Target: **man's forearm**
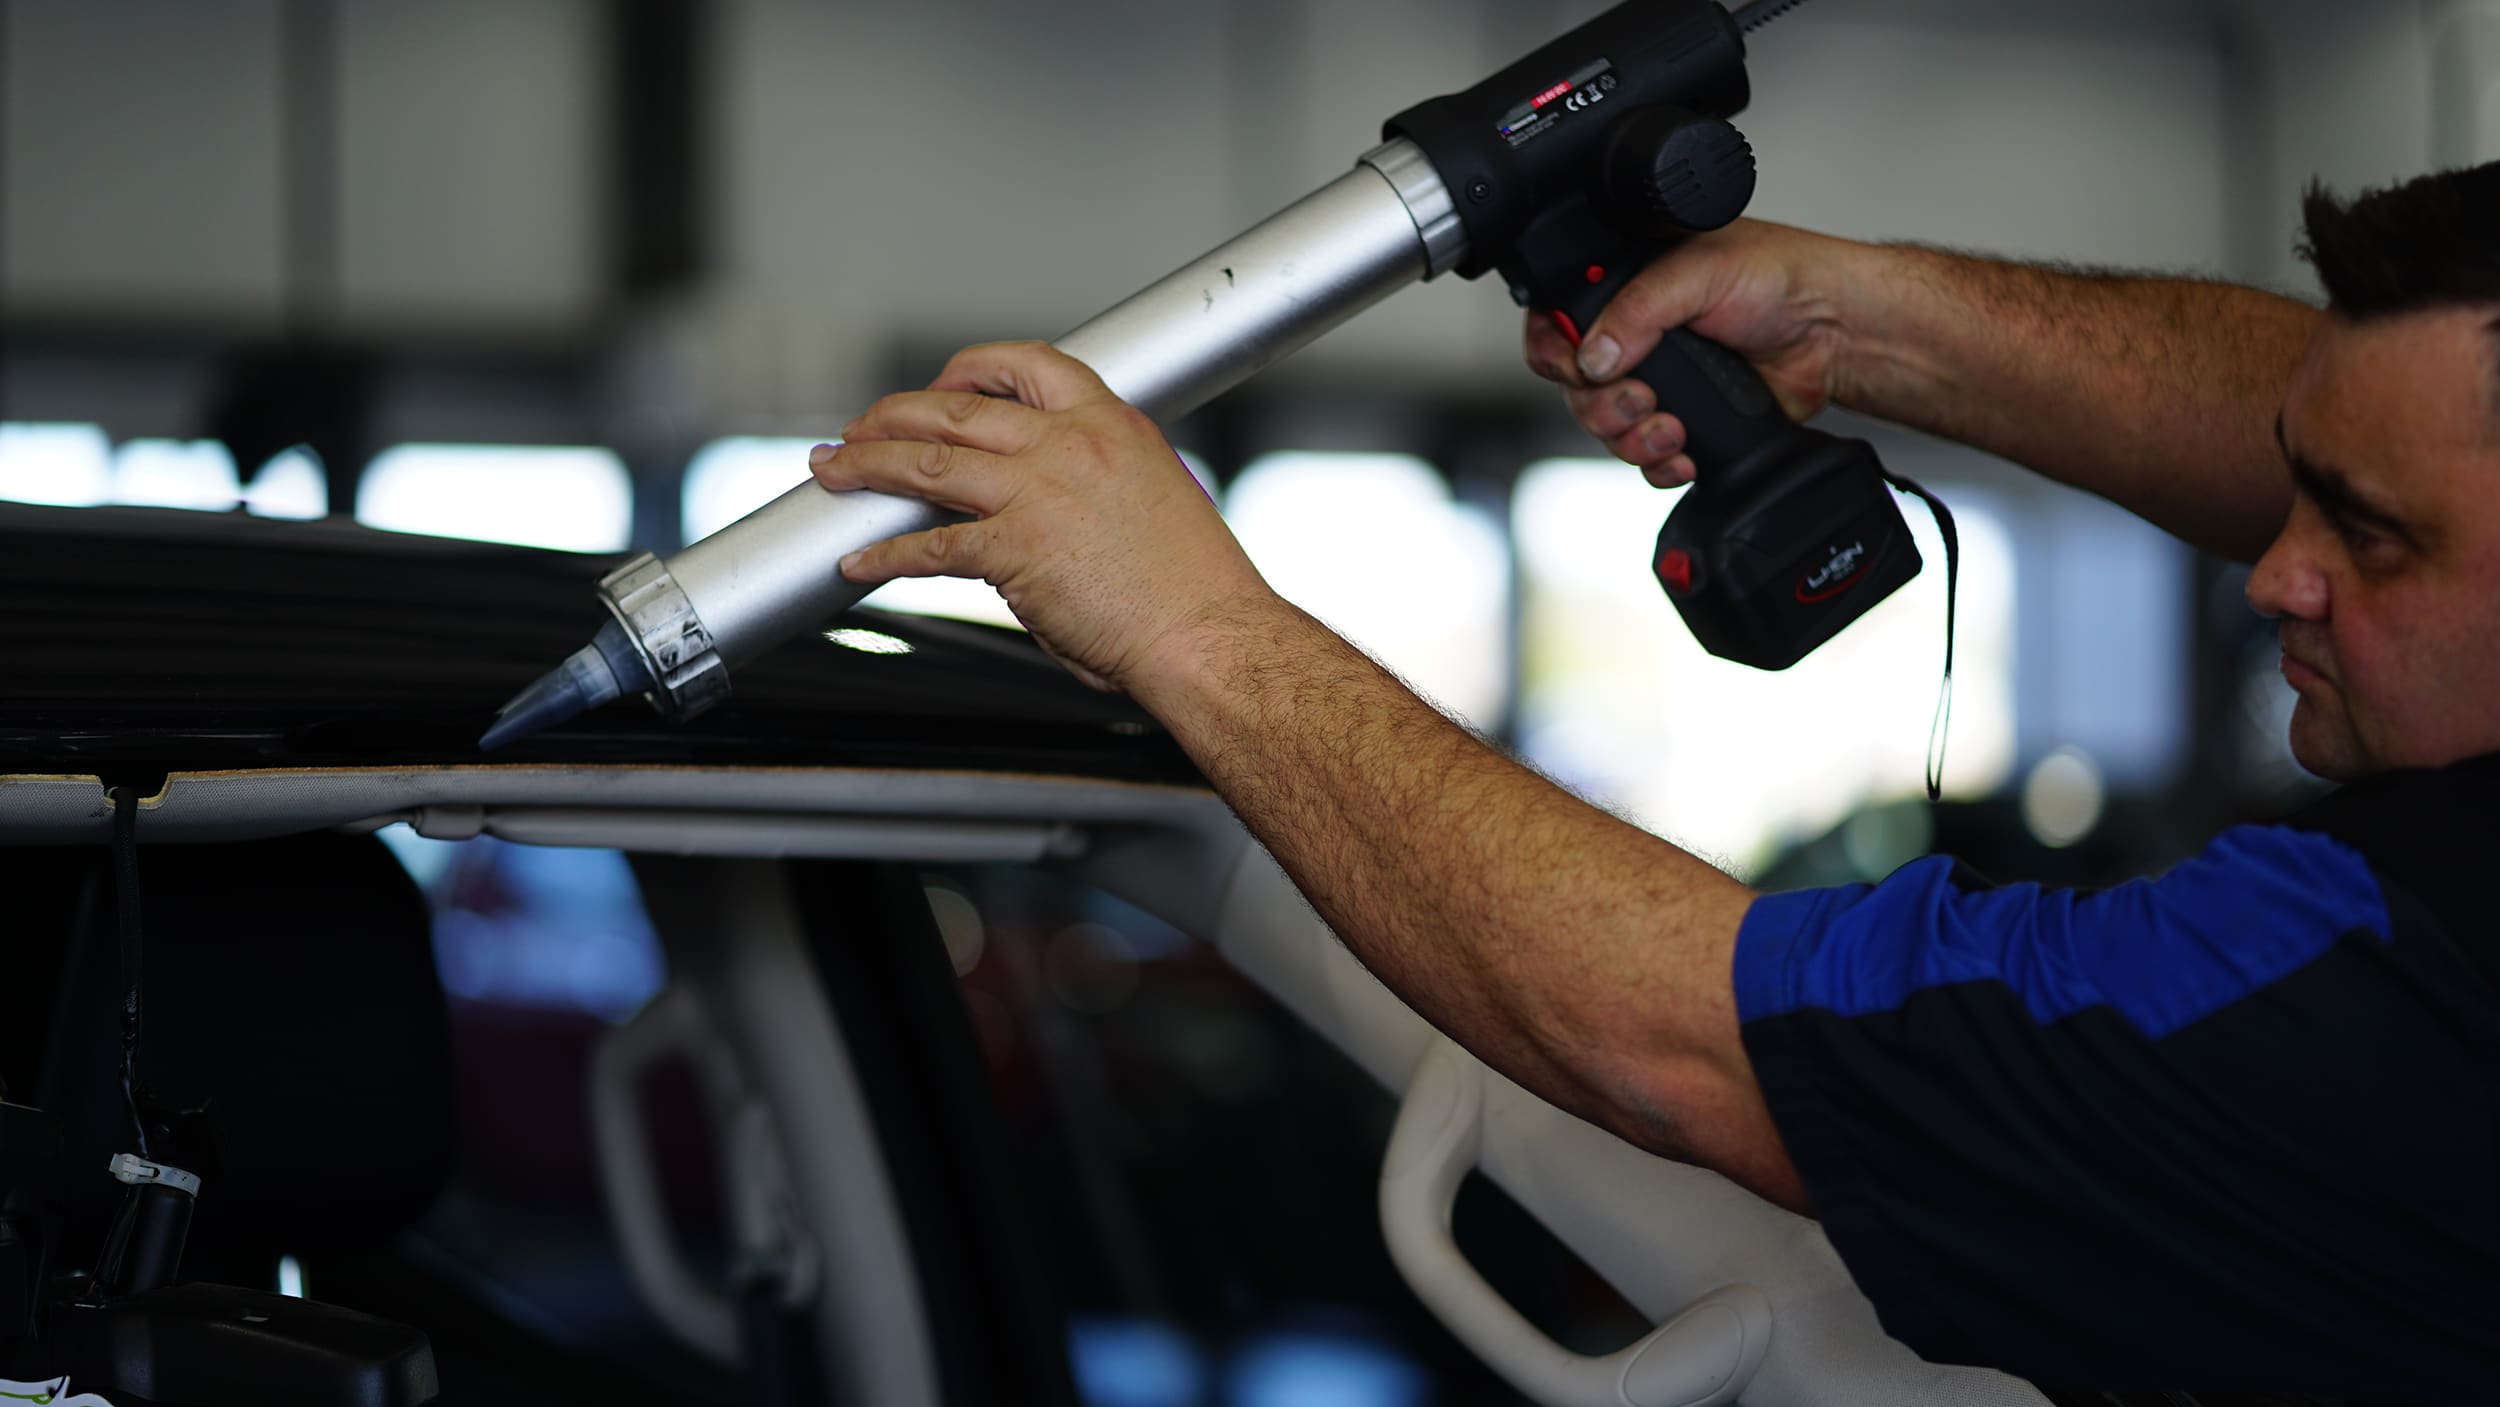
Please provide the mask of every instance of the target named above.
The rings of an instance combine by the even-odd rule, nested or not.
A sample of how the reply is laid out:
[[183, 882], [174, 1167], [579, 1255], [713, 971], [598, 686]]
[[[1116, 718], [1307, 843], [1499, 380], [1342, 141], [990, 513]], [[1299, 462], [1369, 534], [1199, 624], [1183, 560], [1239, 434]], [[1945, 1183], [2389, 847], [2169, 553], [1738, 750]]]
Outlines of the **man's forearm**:
[[2224, 283], [2070, 272], [1903, 246], [1870, 247], [1842, 317], [1848, 341], [1835, 369], [1835, 398], [1853, 408], [1970, 444], [2111, 500], [2199, 546], [2241, 560], [2253, 560], [2280, 527], [2291, 497], [2272, 431], [2286, 386], [2319, 313], [2290, 299]]
[[1437, 1026], [1529, 1090], [1646, 1148], [1711, 1166], [1792, 1207], [1803, 1201], [1750, 1078], [1742, 1066], [1728, 962], [1751, 892], [1710, 865], [1585, 803], [1484, 744], [1417, 698], [1372, 661], [1299, 611], [1273, 599], [1244, 604], [1240, 616], [1196, 635], [1188, 653], [1135, 688], [1339, 935], [1377, 976]]
[[1453, 725], [1364, 656], [1270, 590], [1150, 420], [1118, 401], [1088, 367], [1041, 344], [1000, 344], [958, 353], [930, 390], [888, 397], [810, 459], [824, 487], [907, 493], [978, 516], [850, 553], [841, 570], [862, 586], [906, 576], [973, 576], [992, 582], [1046, 650], [1090, 681], [1127, 692], [1162, 721], [1359, 959], [1428, 1020], [1520, 1085], [1642, 1146], [1711, 1167], [1800, 1210], [1805, 1198], [1748, 1062], [1736, 1018], [1732, 958], [1753, 893], [1708, 865], [1570, 796]]

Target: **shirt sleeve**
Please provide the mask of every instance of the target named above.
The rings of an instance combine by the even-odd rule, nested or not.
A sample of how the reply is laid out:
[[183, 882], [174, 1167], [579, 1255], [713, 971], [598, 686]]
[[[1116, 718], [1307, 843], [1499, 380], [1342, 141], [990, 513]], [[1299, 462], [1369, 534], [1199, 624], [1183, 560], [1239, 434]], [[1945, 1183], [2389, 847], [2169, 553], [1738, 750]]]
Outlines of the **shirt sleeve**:
[[2444, 943], [2412, 940], [2364, 858], [2329, 836], [2281, 827], [2239, 827], [2161, 878], [2094, 892], [1985, 887], [1943, 858], [1915, 862], [1879, 885], [1765, 896], [1746, 918], [1733, 967], [1743, 1038], [1775, 1120], [1829, 1235], [1892, 1333], [1933, 1361], [1979, 1364], [2070, 1387], [2264, 1391], [2388, 1401], [2464, 1401], [2500, 1376], [2500, 1135], [2493, 1129], [2489, 1027], [2459, 1014], [2460, 967]]

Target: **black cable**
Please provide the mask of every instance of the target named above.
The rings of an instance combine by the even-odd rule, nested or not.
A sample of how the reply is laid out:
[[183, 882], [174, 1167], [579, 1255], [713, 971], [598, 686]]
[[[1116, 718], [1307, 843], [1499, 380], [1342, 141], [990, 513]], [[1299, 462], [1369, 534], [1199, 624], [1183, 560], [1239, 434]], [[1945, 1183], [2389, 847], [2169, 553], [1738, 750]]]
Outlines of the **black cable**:
[[1930, 803], [1940, 800], [1940, 788], [1945, 749], [1948, 740], [1953, 688], [1953, 669], [1959, 558], [1958, 532], [1951, 511], [1937, 495], [1916, 482], [1887, 470], [1883, 472], [1886, 481], [1901, 491], [1918, 497], [1929, 507], [1938, 525], [1946, 553], [1947, 573], [1946, 631], [1942, 681], [1928, 748], [1926, 783]]
[[34, 1105], [57, 1115], [66, 1105], [83, 1061], [79, 1058], [85, 1027], [82, 1021], [93, 972], [98, 916], [104, 909], [104, 888], [111, 883], [109, 853], [102, 864], [82, 863], [76, 905], [56, 980], [52, 1017], [43, 1048]]
[[120, 974], [123, 990], [120, 1019], [122, 1040], [121, 1084], [124, 1101], [134, 1129], [139, 1157], [152, 1159], [149, 1136], [139, 1102], [138, 1047], [142, 1030], [141, 998], [142, 958], [139, 872], [135, 830], [139, 800], [133, 787], [121, 786], [111, 790], [114, 806], [113, 839]]

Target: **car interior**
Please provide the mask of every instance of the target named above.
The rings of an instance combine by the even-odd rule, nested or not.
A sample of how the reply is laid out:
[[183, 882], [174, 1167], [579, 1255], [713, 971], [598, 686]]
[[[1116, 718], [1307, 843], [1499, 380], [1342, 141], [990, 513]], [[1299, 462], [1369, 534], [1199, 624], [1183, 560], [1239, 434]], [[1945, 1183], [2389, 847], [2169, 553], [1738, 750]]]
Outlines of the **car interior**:
[[[1443, 1400], [1445, 1359], [1536, 1402], [2038, 1403], [2038, 1390], [1997, 1374], [1925, 1364], [1885, 1336], [1815, 1227], [1712, 1176], [1643, 1154], [1527, 1095], [1445, 1041], [1357, 965], [1210, 792], [1035, 776], [792, 769], [733, 775], [699, 768], [527, 766], [172, 775], [152, 797], [65, 775], [0, 782], [0, 831], [23, 977], [7, 984], [9, 1364], [143, 1401], [225, 1403], [309, 1373], [343, 1401], [1081, 1401], [1236, 1400], [1315, 1350], [1409, 1374], [1417, 1401]], [[485, 993], [479, 968], [437, 963], [460, 923], [527, 912], [530, 856], [617, 866], [661, 956], [643, 994], [609, 988], [573, 1008], [447, 995], [441, 972]], [[201, 1181], [177, 1273], [117, 1295], [95, 1275], [126, 1201], [168, 1188], [121, 1186], [100, 1171], [133, 1140], [121, 1087], [122, 901], [131, 894], [146, 965], [137, 1104], [158, 1157]], [[1249, 1243], [1161, 1244], [1155, 1204], [1214, 1199]], [[1381, 1160], [1373, 1205], [1329, 1199], [1312, 1164], [1368, 1155]], [[342, 1318], [188, 1337], [167, 1326], [264, 1311], [274, 1300]], [[1244, 1309], [1262, 1243], [1284, 1269], [1265, 1293], [1286, 1311]], [[1158, 1117], [1193, 1126], [1176, 1141], [1140, 1132]], [[1313, 1257], [1314, 1237], [1374, 1251]]]

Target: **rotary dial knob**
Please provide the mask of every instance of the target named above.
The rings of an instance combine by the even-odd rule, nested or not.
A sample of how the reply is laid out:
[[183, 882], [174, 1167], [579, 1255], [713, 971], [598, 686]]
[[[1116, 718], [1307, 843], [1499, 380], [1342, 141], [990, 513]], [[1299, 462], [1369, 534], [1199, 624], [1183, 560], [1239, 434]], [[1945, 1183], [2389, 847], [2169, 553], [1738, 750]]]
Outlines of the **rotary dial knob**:
[[1603, 165], [1604, 194], [1618, 222], [1653, 238], [1673, 238], [1721, 228], [1741, 215], [1756, 189], [1757, 171], [1751, 146], [1739, 130], [1724, 120], [1670, 107], [1651, 107], [1625, 116], [1608, 135]]

